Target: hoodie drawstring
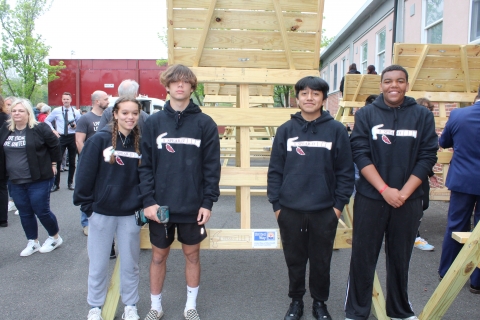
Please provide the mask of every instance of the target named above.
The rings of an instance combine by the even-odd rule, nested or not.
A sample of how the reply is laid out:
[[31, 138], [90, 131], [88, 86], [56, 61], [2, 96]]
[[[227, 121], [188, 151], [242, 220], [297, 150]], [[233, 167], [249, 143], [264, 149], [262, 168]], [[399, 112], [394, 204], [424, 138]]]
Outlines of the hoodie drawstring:
[[302, 226], [300, 232], [307, 232], [308, 230], [308, 216], [307, 214], [303, 214], [303, 219]]
[[310, 122], [306, 121], [305, 121], [303, 126], [302, 129], [303, 132], [307, 132], [310, 125], [311, 123], [312, 127], [312, 133], [315, 134], [317, 133], [316, 122], [316, 120]]
[[178, 129], [183, 123], [183, 118], [181, 118], [182, 114], [182, 112], [177, 111], [175, 117], [176, 129]]

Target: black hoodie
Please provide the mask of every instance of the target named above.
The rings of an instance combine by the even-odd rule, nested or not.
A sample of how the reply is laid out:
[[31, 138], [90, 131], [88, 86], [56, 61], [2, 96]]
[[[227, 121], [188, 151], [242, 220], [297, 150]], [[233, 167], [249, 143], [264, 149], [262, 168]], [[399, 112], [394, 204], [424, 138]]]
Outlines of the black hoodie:
[[147, 120], [143, 129], [141, 146], [142, 154], [142, 163], [139, 169], [140, 179], [140, 190], [144, 208], [156, 204], [170, 207], [170, 222], [183, 223], [196, 223], [199, 207], [211, 210], [214, 202], [218, 201], [221, 164], [220, 163], [220, 144], [217, 126], [209, 116], [203, 113], [199, 107], [191, 101], [183, 112], [177, 112], [170, 105], [170, 101], [166, 102], [164, 110], [151, 115]]
[[[355, 125], [350, 139], [354, 161], [360, 171], [367, 165], [373, 164], [382, 178], [388, 186], [400, 190], [412, 174], [420, 179], [425, 180], [437, 160], [438, 141], [433, 114], [426, 108], [417, 104], [413, 98], [407, 96], [398, 108], [391, 108], [385, 104], [382, 93], [373, 103], [362, 108], [355, 113]], [[356, 191], [367, 197], [378, 200], [384, 200], [381, 195], [361, 174], [356, 186]], [[421, 196], [423, 192], [421, 186], [409, 197], [413, 199]]]
[[[74, 204], [81, 206], [81, 210], [89, 216], [94, 212], [111, 216], [122, 216], [133, 215], [136, 210], [142, 207], [138, 186], [139, 182], [137, 169], [139, 160], [133, 144], [133, 135], [117, 137], [116, 151], [112, 147], [112, 135], [110, 126], [106, 126], [86, 141], [79, 158], [78, 166], [75, 178], [75, 188], [73, 196]], [[113, 149], [116, 155], [116, 161], [112, 164], [108, 163]], [[125, 148], [123, 145], [121, 139], [125, 140]]]
[[272, 203], [274, 211], [280, 210], [281, 206], [304, 212], [312, 212], [334, 207], [342, 211], [345, 204], [349, 203], [349, 199], [353, 191], [354, 181], [354, 168], [347, 131], [344, 125], [333, 119], [331, 115], [326, 112], [322, 112], [321, 116], [315, 120], [309, 122], [303, 119], [300, 112], [296, 112], [291, 119], [278, 128], [273, 144], [268, 173], [268, 185], [267, 189], [268, 199]]

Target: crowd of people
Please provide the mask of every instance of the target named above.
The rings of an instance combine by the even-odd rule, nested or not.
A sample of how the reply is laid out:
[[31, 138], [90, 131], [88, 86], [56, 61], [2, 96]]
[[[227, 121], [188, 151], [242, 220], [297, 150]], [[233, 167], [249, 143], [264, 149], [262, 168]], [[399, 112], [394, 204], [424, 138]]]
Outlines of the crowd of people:
[[[207, 237], [206, 224], [210, 220], [212, 207], [219, 197], [220, 163], [220, 143], [216, 123], [189, 98], [198, 85], [194, 72], [182, 65], [171, 65], [160, 77], [170, 97], [163, 110], [148, 116], [137, 100], [139, 85], [133, 80], [124, 80], [118, 88], [119, 97], [113, 107], [108, 107], [108, 95], [100, 90], [92, 93], [92, 110], [82, 115], [71, 103], [71, 93], [62, 94], [63, 107], [53, 109], [43, 103], [34, 110], [28, 100], [15, 98], [0, 98], [0, 187], [0, 226], [8, 227], [9, 194], [17, 208], [28, 243], [20, 256], [51, 252], [63, 243], [56, 217], [50, 209], [50, 194], [59, 189], [62, 155], [68, 150], [69, 164], [67, 188], [73, 191], [73, 203], [80, 207], [80, 222], [88, 243], [89, 264], [87, 301], [90, 306], [87, 320], [101, 320], [108, 287], [109, 258], [115, 258], [115, 247], [120, 255], [120, 291], [124, 308], [123, 319], [138, 320], [140, 239], [141, 215], [148, 219], [152, 252], [150, 267], [151, 308], [143, 319], [156, 320], [163, 318], [162, 293], [170, 248], [175, 238], [181, 243], [185, 261], [186, 301], [183, 315], [186, 320], [200, 320], [196, 304], [200, 281], [200, 243]], [[345, 319], [368, 319], [371, 311], [373, 280], [379, 254], [384, 241], [387, 264], [387, 285], [386, 312], [393, 319], [417, 319], [408, 298], [408, 271], [413, 248], [418, 241], [428, 245], [419, 233], [420, 222], [428, 204], [428, 189], [439, 144], [431, 104], [428, 100], [415, 100], [405, 95], [408, 90], [408, 73], [402, 66], [392, 65], [381, 71], [380, 95], [370, 96], [367, 105], [355, 112], [355, 124], [350, 135], [344, 125], [337, 121], [322, 107], [328, 96], [329, 86], [322, 78], [304, 77], [295, 84], [295, 96], [300, 110], [278, 128], [273, 143], [267, 178], [267, 195], [278, 223], [289, 279], [288, 296], [292, 299], [283, 320], [299, 320], [303, 315], [307, 268], [309, 262], [309, 291], [313, 300], [312, 313], [315, 319], [332, 319], [327, 308], [330, 285], [330, 265], [338, 221], [355, 188], [353, 241], [345, 304]], [[480, 101], [471, 107], [453, 111], [440, 140], [440, 146], [455, 150], [447, 186], [453, 191], [439, 272], [442, 278], [462, 247], [450, 239], [452, 231], [468, 231], [471, 214], [475, 209], [475, 224], [480, 216], [477, 204], [480, 196], [477, 184], [464, 182], [480, 178], [471, 173], [462, 162], [470, 156], [480, 157], [471, 136], [478, 137], [479, 127], [476, 122], [465, 125], [464, 119], [480, 120]], [[480, 293], [480, 270], [475, 270], [469, 287], [472, 293]], [[37, 218], [50, 235], [41, 246], [38, 238]]]

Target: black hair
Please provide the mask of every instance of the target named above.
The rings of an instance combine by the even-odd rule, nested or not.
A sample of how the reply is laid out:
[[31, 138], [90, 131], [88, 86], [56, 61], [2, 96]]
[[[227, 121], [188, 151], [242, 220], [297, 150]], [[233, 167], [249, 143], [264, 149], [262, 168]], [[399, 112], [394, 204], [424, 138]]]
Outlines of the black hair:
[[328, 97], [329, 86], [327, 82], [321, 78], [312, 76], [308, 76], [299, 80], [295, 85], [295, 94], [296, 98], [298, 98], [299, 92], [307, 88], [310, 88], [311, 90], [320, 91], [323, 93], [323, 100], [326, 100]]
[[406, 77], [406, 82], [408, 82], [408, 73], [406, 70], [406, 69], [399, 65], [390, 65], [383, 70], [381, 74], [381, 81], [383, 81], [384, 75], [385, 73], [393, 71], [400, 71], [404, 72], [404, 73]]
[[365, 102], [365, 106], [366, 105], [373, 103], [373, 101], [379, 96], [377, 95], [369, 95], [366, 100]]

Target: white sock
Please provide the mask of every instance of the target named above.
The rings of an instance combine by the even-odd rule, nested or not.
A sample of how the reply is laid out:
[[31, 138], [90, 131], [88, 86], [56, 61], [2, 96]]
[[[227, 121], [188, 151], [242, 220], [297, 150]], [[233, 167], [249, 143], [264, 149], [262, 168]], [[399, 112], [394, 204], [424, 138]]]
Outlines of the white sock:
[[162, 296], [161, 298], [161, 293], [157, 295], [155, 295], [151, 294], [151, 309], [154, 310], [155, 310], [160, 313], [162, 310], [161, 302]]
[[199, 287], [193, 288], [192, 288], [187, 285], [187, 300], [185, 308], [185, 312], [186, 311], [190, 309], [196, 309], [196, 301], [198, 293]]

